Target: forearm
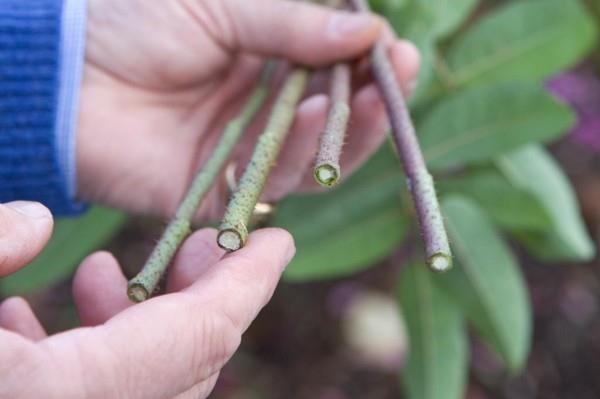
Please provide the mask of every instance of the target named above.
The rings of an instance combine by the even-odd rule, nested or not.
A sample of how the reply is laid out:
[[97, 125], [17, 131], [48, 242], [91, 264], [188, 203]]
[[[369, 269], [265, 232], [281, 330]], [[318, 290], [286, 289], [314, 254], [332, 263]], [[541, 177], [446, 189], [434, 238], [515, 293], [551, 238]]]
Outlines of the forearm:
[[74, 130], [83, 55], [84, 13], [85, 2], [81, 0], [1, 0], [0, 6], [0, 140], [0, 202], [21, 199], [40, 201], [57, 213], [74, 213], [83, 207], [74, 201], [75, 179], [73, 156]]

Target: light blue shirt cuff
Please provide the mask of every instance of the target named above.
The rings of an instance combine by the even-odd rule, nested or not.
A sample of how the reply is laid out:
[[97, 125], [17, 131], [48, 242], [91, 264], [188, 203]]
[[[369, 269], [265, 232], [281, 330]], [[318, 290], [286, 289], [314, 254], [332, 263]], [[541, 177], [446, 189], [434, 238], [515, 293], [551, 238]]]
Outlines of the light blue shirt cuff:
[[77, 190], [75, 137], [78, 119], [81, 87], [85, 54], [87, 0], [64, 0], [61, 27], [60, 64], [58, 101], [55, 137], [57, 154], [63, 181], [69, 198], [74, 200]]

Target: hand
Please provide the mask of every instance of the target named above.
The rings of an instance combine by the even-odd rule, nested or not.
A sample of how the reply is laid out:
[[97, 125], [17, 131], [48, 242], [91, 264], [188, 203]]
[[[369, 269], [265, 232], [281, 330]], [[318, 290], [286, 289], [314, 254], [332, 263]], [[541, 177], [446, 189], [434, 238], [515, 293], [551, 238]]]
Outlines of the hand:
[[[48, 337], [27, 303], [21, 298], [7, 299], [0, 306], [0, 398], [23, 399], [87, 399], [116, 398], [138, 399], [203, 398], [210, 393], [222, 367], [239, 345], [241, 335], [271, 296], [284, 267], [295, 253], [290, 235], [279, 229], [258, 230], [251, 235], [245, 248], [222, 259], [223, 253], [215, 244], [216, 230], [206, 229], [197, 232], [188, 239], [179, 252], [169, 273], [167, 294], [133, 306], [126, 297], [126, 281], [115, 259], [106, 252], [96, 253], [85, 260], [77, 272], [74, 283], [74, 295], [83, 327]], [[52, 220], [49, 211], [39, 204], [19, 202], [0, 206], [0, 228], [2, 232], [3, 261], [0, 265], [0, 275], [5, 275], [24, 265], [41, 249], [51, 232]]]
[[[265, 58], [277, 57], [312, 66], [324, 66], [341, 59], [352, 59], [364, 54], [380, 35], [387, 37], [398, 77], [406, 89], [416, 77], [419, 60], [415, 47], [406, 41], [396, 41], [391, 31], [378, 17], [334, 11], [315, 5], [286, 0], [181, 0], [159, 1], [131, 0], [89, 0], [87, 53], [77, 145], [78, 195], [84, 200], [97, 201], [135, 212], [147, 212], [164, 215], [172, 213], [196, 171], [211, 152], [227, 121], [236, 115], [256, 78]], [[308, 96], [299, 106], [292, 132], [269, 181], [265, 194], [268, 200], [276, 200], [293, 190], [315, 187], [311, 172], [320, 134], [323, 129], [328, 108], [327, 81], [323, 76], [315, 76]], [[343, 175], [347, 175], [367, 158], [381, 144], [387, 124], [384, 109], [375, 86], [369, 77], [357, 70], [355, 78], [356, 86], [352, 101], [352, 121], [342, 160]], [[228, 191], [220, 178], [200, 210], [203, 216], [217, 217], [223, 210]], [[249, 157], [262, 123], [254, 123], [233, 155], [241, 170]]]

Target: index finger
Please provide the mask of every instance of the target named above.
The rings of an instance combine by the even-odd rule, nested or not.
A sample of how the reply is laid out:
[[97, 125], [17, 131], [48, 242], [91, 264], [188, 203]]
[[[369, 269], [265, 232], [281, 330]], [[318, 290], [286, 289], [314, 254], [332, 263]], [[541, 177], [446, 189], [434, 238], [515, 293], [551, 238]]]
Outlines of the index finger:
[[250, 236], [247, 244], [240, 250], [228, 255], [215, 266], [208, 271], [204, 277], [184, 291], [192, 293], [205, 302], [212, 303], [231, 320], [243, 332], [271, 297], [285, 267], [295, 254], [295, 247], [291, 235], [284, 230], [276, 228], [268, 228], [253, 232]]

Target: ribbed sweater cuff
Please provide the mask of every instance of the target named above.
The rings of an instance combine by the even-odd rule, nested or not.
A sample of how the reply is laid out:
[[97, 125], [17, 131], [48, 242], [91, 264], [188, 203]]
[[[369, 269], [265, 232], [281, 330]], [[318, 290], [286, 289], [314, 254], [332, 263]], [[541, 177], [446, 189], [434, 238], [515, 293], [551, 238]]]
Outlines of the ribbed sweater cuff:
[[83, 206], [72, 201], [68, 191], [67, 173], [57, 147], [56, 131], [60, 86], [61, 22], [63, 9], [62, 0], [0, 0], [0, 201], [31, 200], [41, 201], [56, 214], [70, 214], [80, 211]]

